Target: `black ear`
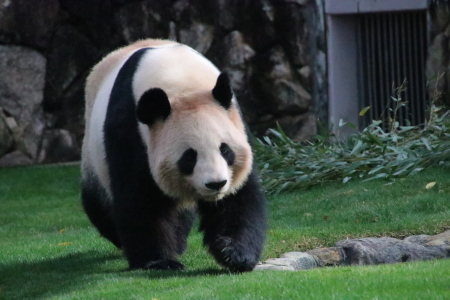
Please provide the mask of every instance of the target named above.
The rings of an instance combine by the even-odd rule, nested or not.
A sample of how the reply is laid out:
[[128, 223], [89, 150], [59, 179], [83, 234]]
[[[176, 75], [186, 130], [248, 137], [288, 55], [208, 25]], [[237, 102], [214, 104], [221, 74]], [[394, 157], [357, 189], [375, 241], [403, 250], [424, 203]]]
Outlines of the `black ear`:
[[158, 88], [153, 88], [148, 90], [142, 95], [137, 104], [136, 112], [137, 118], [139, 121], [149, 126], [151, 126], [155, 121], [159, 119], [164, 120], [168, 117], [171, 111], [170, 103], [166, 93], [162, 89]]
[[230, 107], [233, 94], [230, 83], [228, 75], [224, 72], [222, 72], [218, 77], [216, 84], [212, 91], [213, 96], [220, 104], [222, 106], [226, 109]]

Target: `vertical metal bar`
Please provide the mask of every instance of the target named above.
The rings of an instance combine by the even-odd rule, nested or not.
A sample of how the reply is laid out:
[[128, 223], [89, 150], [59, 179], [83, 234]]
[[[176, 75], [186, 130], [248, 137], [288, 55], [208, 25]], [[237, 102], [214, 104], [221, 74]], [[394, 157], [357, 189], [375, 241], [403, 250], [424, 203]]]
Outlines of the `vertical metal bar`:
[[[387, 24], [388, 22], [389, 36], [389, 68], [390, 70], [389, 85], [390, 89], [395, 83], [396, 71], [397, 66], [395, 60], [395, 54], [398, 50], [397, 49], [397, 44], [394, 38], [394, 21], [395, 21], [393, 13], [389, 13], [391, 14], [388, 14], [388, 19]], [[388, 100], [391, 101], [391, 99]]]
[[369, 23], [370, 31], [370, 35], [369, 33], [370, 39], [370, 61], [372, 65], [372, 70], [371, 79], [373, 87], [372, 89], [373, 93], [373, 103], [371, 103], [372, 107], [374, 108], [373, 112], [375, 115], [374, 119], [381, 117], [382, 111], [379, 111], [378, 107], [379, 105], [379, 95], [378, 90], [377, 75], [379, 68], [379, 64], [376, 59], [376, 51], [377, 53], [376, 45], [375, 28], [374, 19], [367, 15], [367, 19]]
[[372, 120], [376, 119], [377, 117], [375, 114], [373, 87], [373, 63], [372, 59], [370, 43], [372, 39], [370, 32], [370, 23], [366, 17], [362, 15], [361, 18], [363, 24], [365, 43], [364, 56], [367, 72], [364, 74], [366, 82], [366, 93], [367, 97], [366, 106], [371, 106], [369, 113], [366, 118], [366, 126], [370, 124]]
[[[366, 86], [365, 78], [364, 74], [366, 73], [364, 61], [365, 61], [364, 54], [364, 36], [361, 31], [362, 31], [362, 19], [359, 15], [356, 22], [357, 24], [356, 32], [357, 52], [357, 65], [358, 71], [357, 69], [358, 91], [358, 103], [359, 111], [366, 106], [367, 98], [365, 86]], [[360, 129], [364, 128], [365, 126], [364, 118], [358, 117], [358, 124], [354, 124]]]
[[410, 82], [411, 82], [408, 86], [407, 94], [408, 96], [407, 100], [408, 102], [408, 110], [410, 115], [411, 121], [416, 126], [419, 122], [414, 106], [416, 105], [416, 100], [414, 94], [415, 87], [414, 72], [415, 71], [413, 66], [418, 62], [414, 61], [414, 57], [413, 40], [413, 32], [412, 13], [405, 13], [406, 19], [407, 45], [409, 45], [408, 50], [408, 77]]
[[419, 107], [421, 102], [420, 95], [419, 90], [420, 92], [420, 87], [421, 83], [419, 78], [420, 76], [420, 59], [418, 54], [420, 50], [419, 49], [420, 45], [418, 43], [420, 32], [419, 24], [418, 19], [418, 12], [411, 12], [411, 20], [412, 24], [411, 29], [412, 43], [411, 47], [413, 50], [413, 60], [412, 65], [414, 69], [414, 87], [412, 91], [413, 92], [414, 104], [412, 102], [410, 106], [414, 113], [416, 117], [417, 125], [423, 122], [423, 118], [422, 113]]
[[377, 45], [376, 50], [378, 54], [377, 60], [377, 64], [379, 69], [379, 71], [377, 75], [377, 87], [379, 91], [379, 98], [378, 100], [382, 107], [385, 107], [385, 95], [386, 93], [384, 88], [383, 79], [384, 71], [383, 54], [382, 35], [382, 29], [379, 14], [374, 14], [374, 18], [376, 25], [376, 29], [377, 33], [376, 38]]
[[[401, 12], [399, 20], [401, 21], [400, 26], [400, 41], [402, 45], [403, 50], [401, 54], [402, 58], [402, 83], [405, 78], [408, 82], [407, 87], [411, 84], [408, 80], [408, 54], [409, 49], [406, 38], [407, 37], [406, 30], [405, 14]], [[407, 93], [403, 92], [401, 96], [402, 96], [402, 100], [404, 100], [408, 101]], [[405, 118], [404, 119], [408, 118], [408, 114], [407, 113], [401, 117]]]
[[402, 70], [402, 60], [403, 46], [401, 42], [400, 25], [400, 16], [397, 12], [394, 18], [394, 28], [395, 36], [394, 36], [396, 47], [396, 60], [395, 58], [396, 64], [396, 68], [395, 70], [396, 74], [395, 81], [393, 86], [396, 87], [400, 85], [403, 79]]
[[406, 31], [407, 35], [408, 55], [408, 72], [407, 76], [410, 83], [407, 90], [407, 99], [408, 103], [406, 108], [409, 114], [410, 118], [412, 124], [417, 124], [417, 116], [415, 115], [414, 106], [415, 99], [414, 98], [414, 85], [415, 85], [413, 72], [414, 72], [413, 66], [415, 64], [413, 56], [414, 51], [413, 46], [412, 33], [413, 31], [412, 17], [411, 13], [405, 13], [406, 19]]
[[372, 38], [371, 31], [372, 25], [369, 19], [364, 16], [361, 17], [364, 21], [364, 34], [366, 38], [366, 51], [365, 56], [367, 67], [367, 72], [366, 76], [367, 84], [367, 93], [369, 96], [369, 104], [370, 108], [369, 112], [370, 119], [365, 118], [368, 126], [372, 121], [378, 119], [377, 113], [374, 106], [375, 100], [375, 96], [373, 88], [373, 75], [375, 71], [375, 67], [374, 65], [372, 51], [373, 51], [372, 42]]
[[387, 14], [379, 14], [379, 20], [382, 29], [380, 33], [381, 34], [380, 38], [382, 43], [383, 61], [382, 60], [383, 68], [383, 73], [381, 79], [384, 92], [384, 96], [383, 97], [385, 102], [389, 104], [390, 98], [390, 87], [389, 72], [390, 68], [389, 57], [390, 48], [388, 40], [389, 36], [388, 35], [387, 18]]
[[426, 117], [426, 108], [428, 101], [426, 83], [425, 69], [426, 63], [426, 28], [427, 24], [426, 17], [426, 11], [420, 12], [419, 17], [420, 15], [419, 22], [419, 41], [418, 39], [419, 47], [419, 54], [420, 60], [419, 58], [420, 70], [420, 90], [421, 104], [420, 109], [422, 112], [422, 122], [424, 122]]

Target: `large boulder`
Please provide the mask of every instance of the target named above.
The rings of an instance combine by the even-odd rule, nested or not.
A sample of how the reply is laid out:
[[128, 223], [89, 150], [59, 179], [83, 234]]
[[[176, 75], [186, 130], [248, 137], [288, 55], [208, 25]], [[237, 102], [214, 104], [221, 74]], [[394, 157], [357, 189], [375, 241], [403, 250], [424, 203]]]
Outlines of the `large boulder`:
[[33, 164], [34, 161], [31, 159], [21, 151], [20, 150], [16, 150], [14, 151], [9, 153], [5, 155], [0, 158], [0, 168], [7, 167], [11, 167], [29, 165]]
[[80, 159], [80, 146], [77, 141], [74, 135], [68, 131], [63, 129], [53, 129], [49, 130], [45, 130], [43, 136], [41, 149], [39, 157], [39, 162], [43, 163], [47, 163], [66, 162], [78, 160]]
[[101, 59], [101, 54], [90, 41], [83, 35], [73, 25], [63, 25], [58, 28], [51, 40], [50, 45], [50, 49], [47, 54], [47, 73], [45, 89], [45, 110], [52, 113], [61, 109], [63, 102], [64, 94], [71, 86], [83, 73], [88, 71], [90, 67]]
[[58, 0], [0, 0], [0, 41], [3, 43], [10, 43], [27, 45], [41, 48], [46, 46], [50, 38], [57, 20], [59, 9], [59, 4]]
[[265, 114], [280, 115], [295, 115], [308, 112], [312, 104], [312, 98], [309, 92], [300, 84], [297, 73], [292, 68], [282, 47], [276, 46], [267, 52], [256, 56], [253, 60], [253, 77], [251, 81], [252, 88], [259, 99], [262, 109]]
[[341, 248], [344, 254], [343, 255], [344, 264], [351, 265], [368, 265], [403, 262], [419, 260], [427, 260], [447, 257], [447, 255], [450, 249], [445, 243], [441, 245], [432, 247], [428, 247], [424, 245], [413, 243], [404, 240], [400, 240], [393, 238], [384, 237], [380, 238], [367, 238], [343, 240], [336, 243], [336, 247]]
[[114, 15], [114, 23], [123, 40], [127, 43], [131, 43], [137, 40], [152, 37], [157, 38], [167, 38], [169, 34], [169, 23], [162, 20], [168, 20], [169, 7], [165, 1], [152, 1], [148, 1], [132, 2], [121, 7]]
[[21, 151], [33, 160], [36, 159], [41, 136], [44, 128], [44, 116], [42, 107], [45, 76], [46, 60], [44, 56], [37, 52], [27, 48], [19, 46], [0, 46], [0, 105], [8, 116], [12, 116], [17, 123], [19, 130], [17, 144]]
[[[442, 32], [435, 37], [428, 49], [428, 55], [426, 67], [426, 73], [427, 79], [430, 83], [428, 86], [428, 93], [433, 99], [433, 95], [442, 95], [438, 99], [434, 99], [440, 101], [436, 104], [450, 104], [450, 102], [446, 101], [449, 91], [447, 70], [450, 62], [449, 49], [449, 42], [450, 40], [448, 32]], [[450, 33], [450, 25], [448, 30]]]
[[0, 157], [8, 151], [11, 147], [13, 143], [13, 136], [11, 131], [7, 123], [6, 117], [3, 112], [2, 108], [0, 106]]

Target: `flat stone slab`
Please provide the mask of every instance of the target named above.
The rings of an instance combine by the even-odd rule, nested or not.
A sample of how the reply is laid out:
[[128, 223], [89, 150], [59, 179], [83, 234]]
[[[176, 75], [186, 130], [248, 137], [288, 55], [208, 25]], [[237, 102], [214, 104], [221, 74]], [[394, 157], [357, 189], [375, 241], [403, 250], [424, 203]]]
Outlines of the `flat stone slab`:
[[254, 270], [303, 270], [315, 268], [318, 266], [314, 257], [306, 253], [302, 252], [289, 252], [284, 254], [279, 258], [268, 259], [262, 264], [256, 266]]
[[321, 248], [317, 248], [306, 252], [288, 252], [284, 254], [279, 258], [271, 258], [256, 266], [254, 270], [305, 270], [318, 267], [346, 265], [371, 265], [435, 259], [441, 259], [450, 257], [450, 230], [433, 236], [425, 235], [419, 235], [407, 237], [403, 240], [387, 237], [376, 238], [374, 237], [355, 239], [349, 239], [338, 241], [335, 247]]
[[447, 246], [441, 247], [426, 247], [422, 245], [387, 237], [380, 238], [366, 238], [350, 240], [343, 240], [336, 243], [336, 247], [341, 248], [344, 254], [343, 263], [345, 265], [368, 265], [403, 262], [421, 260], [427, 260], [447, 257]]

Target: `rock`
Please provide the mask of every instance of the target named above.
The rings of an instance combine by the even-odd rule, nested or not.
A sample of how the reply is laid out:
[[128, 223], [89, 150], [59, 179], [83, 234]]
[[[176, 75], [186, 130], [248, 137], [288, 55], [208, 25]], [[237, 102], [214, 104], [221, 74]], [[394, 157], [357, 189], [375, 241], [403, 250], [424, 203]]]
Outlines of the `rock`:
[[444, 31], [450, 22], [450, 4], [446, 1], [432, 1], [435, 3], [430, 4], [429, 9], [429, 15], [431, 22], [430, 27], [430, 33], [432, 37], [439, 33]]
[[450, 245], [450, 230], [447, 231], [433, 236], [432, 235], [429, 241], [424, 245], [426, 246], [431, 246], [446, 245]]
[[60, 97], [57, 110], [53, 110], [51, 114], [47, 114], [47, 128], [60, 128], [68, 130], [72, 134], [74, 135], [79, 145], [81, 145], [81, 142], [84, 135], [84, 89], [86, 78], [89, 72], [85, 72], [77, 78], [76, 78], [74, 82], [64, 91]]
[[338, 247], [330, 247], [328, 248], [318, 248], [305, 252], [314, 257], [316, 262], [319, 267], [330, 266], [336, 266], [341, 264], [343, 260], [343, 257]]
[[428, 246], [433, 246], [450, 245], [450, 230], [449, 230], [442, 233], [435, 235], [432, 236], [428, 235], [417, 235], [408, 237], [403, 240], [405, 241], [422, 245], [427, 247]]
[[59, 4], [58, 0], [0, 0], [0, 43], [20, 44], [39, 47], [40, 48], [46, 47], [49, 39], [54, 29], [59, 10]]
[[311, 139], [317, 130], [317, 119], [314, 113], [306, 113], [305, 114], [295, 115], [289, 115], [278, 118], [273, 115], [264, 115], [258, 119], [258, 125], [254, 128], [256, 133], [259, 135], [271, 135], [270, 131], [266, 128], [276, 128], [278, 123], [288, 136], [297, 141], [305, 141]]
[[394, 263], [418, 260], [426, 260], [438, 258], [442, 258], [447, 257], [448, 247], [425, 247], [421, 245], [408, 242], [392, 238], [385, 237], [381, 238], [368, 238], [345, 240], [338, 241], [335, 246], [342, 249], [344, 256], [344, 264], [351, 265], [368, 265], [388, 263]]
[[[114, 18], [114, 13], [115, 9], [113, 1], [103, 0], [75, 1], [71, 0], [59, 0], [63, 12], [64, 22], [62, 22], [60, 26], [66, 26], [70, 24], [76, 28], [80, 34], [86, 36], [99, 49], [105, 54], [119, 46], [122, 41], [120, 41], [117, 25]], [[129, 4], [132, 2], [137, 0], [128, 0], [125, 2]]]
[[165, 20], [169, 20], [169, 11], [168, 6], [169, 4], [164, 1], [156, 1], [143, 1], [131, 3], [123, 6], [115, 13], [114, 17], [115, 23], [122, 37], [127, 43], [131, 43], [139, 39], [143, 39], [152, 37], [155, 38], [168, 38], [170, 29], [169, 26], [169, 22], [165, 22]]
[[234, 0], [238, 3], [237, 12], [237, 18], [236, 22], [238, 23], [239, 29], [243, 34], [247, 41], [256, 52], [264, 52], [272, 46], [278, 43], [280, 33], [275, 30], [272, 17], [273, 15], [273, 8], [271, 1], [261, 0], [244, 1]]
[[425, 235], [411, 236], [401, 240], [387, 237], [377, 238], [366, 238], [342, 240], [336, 243], [336, 247], [322, 248], [318, 248], [305, 252], [289, 252], [284, 254], [279, 258], [272, 258], [256, 266], [254, 270], [293, 270], [308, 269], [317, 267], [347, 265], [369, 265], [389, 263], [395, 263], [419, 260], [426, 260], [444, 258], [450, 257], [450, 230], [433, 236]]
[[431, 84], [428, 85], [428, 92], [431, 97], [436, 93], [441, 93], [443, 97], [441, 97], [438, 99], [448, 105], [450, 103], [447, 96], [449, 92], [447, 76], [443, 76], [439, 79], [438, 75], [446, 74], [448, 66], [450, 61], [449, 52], [449, 37], [445, 33], [441, 33], [436, 36], [431, 44], [428, 49], [428, 55], [426, 65], [426, 75], [427, 79]]
[[227, 67], [239, 67], [243, 68], [250, 60], [255, 54], [255, 52], [248, 43], [246, 43], [243, 36], [241, 32], [234, 30], [224, 37], [224, 46], [226, 50], [225, 54], [223, 58], [224, 64]]
[[242, 2], [238, 0], [217, 0], [216, 2], [218, 6], [216, 10], [216, 23], [218, 27], [228, 31], [235, 28], [239, 15], [238, 11], [242, 9]]
[[80, 158], [80, 147], [75, 138], [69, 131], [62, 129], [54, 129], [52, 130], [47, 130], [44, 132], [41, 149], [38, 162], [46, 163], [65, 162], [79, 160]]
[[259, 264], [255, 266], [254, 271], [274, 270], [281, 271], [295, 271], [295, 268], [291, 266], [279, 265], [268, 264], [264, 263], [265, 264]]
[[308, 269], [316, 267], [315, 261], [313, 257], [305, 253], [299, 252], [290, 252], [285, 254], [280, 258], [269, 259], [264, 263], [273, 265], [282, 266], [292, 267], [296, 270], [304, 269]]
[[30, 49], [18, 46], [0, 46], [0, 105], [7, 114], [15, 119], [19, 128], [20, 137], [16, 141], [26, 154], [32, 159], [36, 158], [41, 136], [44, 126], [44, 117], [42, 108], [46, 61], [44, 57], [37, 52]]
[[255, 55], [252, 66], [254, 70], [252, 78], [252, 88], [258, 98], [264, 112], [268, 113], [284, 115], [291, 115], [300, 114], [308, 111], [311, 105], [311, 96], [295, 77], [288, 60], [282, 48], [277, 46], [268, 52], [262, 55]]
[[6, 120], [6, 116], [4, 115], [1, 106], [0, 108], [0, 157], [8, 151], [11, 147], [13, 143], [13, 136], [11, 131], [10, 130]]
[[245, 42], [242, 34], [238, 31], [234, 31], [229, 34], [223, 39], [223, 48], [224, 53], [221, 59], [223, 62], [222, 70], [227, 72], [230, 78], [231, 84], [235, 92], [239, 93], [245, 90], [247, 86], [248, 78], [247, 70], [248, 64], [250, 60], [255, 54], [254, 50]]
[[317, 265], [316, 261], [313, 256], [307, 253], [301, 252], [287, 252], [282, 255], [280, 259], [286, 259], [286, 261], [291, 261], [291, 265], [297, 270], [309, 269], [317, 267]]
[[33, 164], [33, 160], [19, 150], [15, 151], [7, 154], [0, 158], [0, 167], [7, 167], [20, 166]]
[[309, 82], [311, 78], [311, 68], [309, 66], [305, 66], [301, 68], [297, 70], [297, 71], [305, 82]]
[[61, 109], [64, 101], [63, 94], [69, 89], [76, 79], [89, 70], [89, 68], [101, 59], [101, 54], [87, 38], [71, 25], [63, 25], [57, 30], [51, 41], [51, 48], [47, 54], [47, 75], [45, 89], [45, 98], [44, 107], [45, 111], [54, 113]]
[[300, 252], [289, 252], [284, 254], [279, 258], [275, 258], [266, 260], [263, 264], [260, 264], [255, 267], [255, 270], [304, 270], [313, 268], [317, 267], [317, 263], [313, 256], [306, 253]]
[[282, 46], [286, 51], [291, 62], [296, 66], [303, 66], [309, 64], [311, 61], [311, 56], [309, 29], [306, 23], [306, 17], [305, 15], [307, 12], [303, 6], [293, 1], [279, 1], [274, 7], [274, 27], [279, 35]]
[[431, 236], [429, 235], [413, 235], [415, 236], [410, 236], [405, 238], [404, 241], [416, 244], [424, 245], [425, 244], [431, 240]]
[[188, 28], [180, 28], [178, 34], [179, 38], [179, 42], [188, 45], [193, 48], [200, 53], [205, 54], [208, 50], [211, 45], [213, 38], [214, 28], [209, 25], [193, 21]]

